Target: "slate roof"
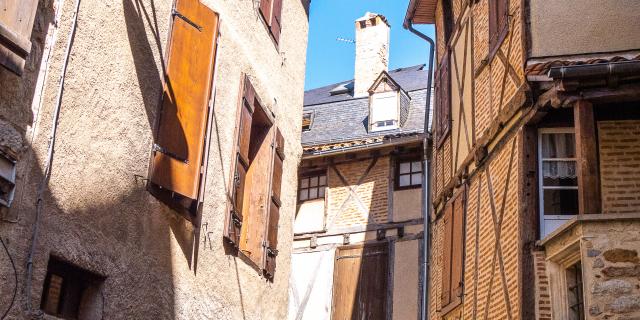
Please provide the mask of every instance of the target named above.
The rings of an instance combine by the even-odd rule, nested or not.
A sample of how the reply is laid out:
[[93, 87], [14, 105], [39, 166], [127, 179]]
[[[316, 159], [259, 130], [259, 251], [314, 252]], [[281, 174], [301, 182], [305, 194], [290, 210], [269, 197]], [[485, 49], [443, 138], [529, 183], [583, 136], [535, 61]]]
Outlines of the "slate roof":
[[403, 127], [393, 130], [373, 132], [368, 132], [368, 116], [369, 110], [368, 97], [354, 98], [351, 92], [331, 96], [329, 92], [338, 86], [348, 84], [354, 80], [346, 81], [306, 91], [304, 99], [304, 113], [313, 112], [313, 120], [310, 131], [302, 131], [302, 146], [307, 151], [314, 146], [333, 144], [348, 141], [370, 141], [373, 137], [378, 142], [379, 138], [400, 137], [422, 134], [424, 126], [424, 116], [426, 101], [426, 88], [428, 71], [424, 69], [424, 64], [410, 67], [397, 69], [389, 71], [389, 74], [411, 98], [408, 118]]

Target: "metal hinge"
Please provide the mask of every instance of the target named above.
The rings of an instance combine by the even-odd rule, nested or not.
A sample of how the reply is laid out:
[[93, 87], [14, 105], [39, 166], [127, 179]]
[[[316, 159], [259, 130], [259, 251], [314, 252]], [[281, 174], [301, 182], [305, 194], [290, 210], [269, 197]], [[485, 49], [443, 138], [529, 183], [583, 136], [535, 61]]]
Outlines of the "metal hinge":
[[181, 19], [196, 29], [201, 32], [204, 29], [199, 25], [197, 24], [193, 21], [187, 17], [182, 14], [174, 8], [172, 8], [172, 16], [177, 17]]
[[168, 156], [184, 163], [187, 164], [189, 163], [188, 159], [183, 158], [172, 152], [171, 152], [155, 143], [153, 145], [153, 151], [159, 152], [164, 154]]

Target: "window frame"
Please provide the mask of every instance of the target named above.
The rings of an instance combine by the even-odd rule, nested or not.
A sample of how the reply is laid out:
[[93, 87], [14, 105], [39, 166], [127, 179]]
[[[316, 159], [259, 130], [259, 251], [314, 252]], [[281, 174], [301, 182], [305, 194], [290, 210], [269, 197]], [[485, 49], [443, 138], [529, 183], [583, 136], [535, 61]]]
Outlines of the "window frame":
[[[416, 189], [422, 187], [422, 181], [424, 178], [424, 171], [423, 173], [424, 168], [423, 161], [418, 157], [406, 157], [404, 158], [399, 158], [395, 160], [394, 183], [394, 190], [399, 190]], [[418, 184], [412, 184], [412, 180], [411, 177], [414, 173], [418, 173], [418, 171], [413, 171], [412, 166], [413, 162], [419, 162], [420, 166], [421, 182]], [[404, 175], [410, 175], [410, 184], [406, 186], [400, 186], [400, 176]], [[409, 163], [409, 173], [400, 174], [400, 167], [402, 163]]]
[[[545, 215], [544, 208], [544, 192], [543, 161], [548, 159], [542, 157], [542, 136], [545, 134], [563, 134], [570, 133], [574, 134], [574, 142], [575, 140], [575, 129], [572, 127], [547, 127], [543, 128], [538, 128], [537, 137], [538, 141], [537, 152], [538, 169], [539, 175], [538, 173], [539, 217], [540, 238], [543, 238], [555, 230], [546, 231], [545, 224], [546, 220], [569, 220], [577, 215], [578, 213], [574, 215]], [[563, 190], [578, 190], [577, 184], [575, 187], [569, 186], [564, 186], [546, 187], [546, 189]], [[575, 158], [556, 158], [562, 161], [575, 161], [577, 166], [577, 157]]]
[[[305, 112], [303, 113], [302, 126], [302, 132], [306, 132], [311, 131], [313, 124], [314, 116], [314, 112]], [[305, 118], [308, 117], [309, 124], [307, 128], [305, 130]]]
[[[328, 186], [328, 176], [326, 170], [317, 170], [315, 171], [308, 172], [300, 175], [298, 179], [297, 197], [297, 203], [301, 204], [305, 202], [310, 201], [321, 199], [326, 199], [326, 197]], [[307, 199], [301, 200], [300, 194], [303, 189], [306, 189], [309, 195], [309, 189], [317, 189], [317, 196], [314, 198], [309, 198], [307, 195]], [[302, 188], [302, 179], [311, 179], [312, 178], [317, 178], [318, 182], [317, 186], [310, 187], [310, 180], [306, 188]], [[320, 184], [320, 177], [324, 176], [325, 180], [324, 185]], [[324, 191], [322, 196], [320, 196], [320, 190], [323, 186]]]
[[[399, 90], [391, 90], [384, 92], [375, 92], [370, 95], [369, 104], [369, 113], [370, 131], [374, 132], [398, 129], [399, 128], [400, 108], [400, 94], [401, 94]], [[375, 115], [374, 106], [378, 106], [374, 102], [380, 99], [389, 99], [391, 98], [395, 98], [395, 104], [393, 107], [395, 107], [395, 117], [388, 119], [373, 119], [372, 115]], [[393, 106], [386, 106], [391, 107]]]

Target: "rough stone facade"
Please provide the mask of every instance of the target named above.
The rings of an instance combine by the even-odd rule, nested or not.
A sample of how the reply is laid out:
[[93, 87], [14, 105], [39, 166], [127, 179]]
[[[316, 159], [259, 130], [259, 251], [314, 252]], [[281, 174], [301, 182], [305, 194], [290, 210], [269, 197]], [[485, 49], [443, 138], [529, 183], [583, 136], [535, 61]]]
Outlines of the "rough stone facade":
[[[33, 49], [22, 78], [0, 69], [0, 134], [3, 147], [18, 151], [18, 173], [16, 198], [11, 208], [3, 211], [0, 233], [15, 264], [15, 272], [0, 247], [0, 312], [8, 308], [14, 287], [14, 271], [17, 276], [17, 298], [9, 314], [10, 319], [29, 319], [28, 300], [39, 309], [48, 260], [53, 256], [105, 277], [101, 290], [101, 317], [107, 319], [283, 319], [287, 312], [288, 289], [293, 217], [295, 213], [297, 168], [301, 152], [299, 120], [301, 116], [308, 21], [304, 1], [284, 0], [282, 12], [282, 35], [276, 48], [254, 1], [202, 1], [221, 16], [215, 83], [214, 112], [203, 208], [200, 223], [192, 224], [147, 193], [145, 186], [162, 83], [163, 67], [171, 18], [172, 1], [125, 0], [120, 2], [104, 1], [82, 1], [78, 15], [78, 24], [67, 72], [50, 179], [45, 195], [34, 259], [33, 281], [29, 296], [25, 296], [25, 265], [34, 223], [36, 189], [41, 182], [65, 47], [71, 26], [74, 1], [40, 1], [32, 37]], [[286, 142], [279, 230], [278, 265], [273, 282], [266, 281], [244, 261], [225, 252], [223, 237], [226, 195], [232, 156], [240, 84], [243, 74], [248, 74], [266, 108], [273, 113]], [[61, 18], [56, 26], [52, 21], [59, 13]]]

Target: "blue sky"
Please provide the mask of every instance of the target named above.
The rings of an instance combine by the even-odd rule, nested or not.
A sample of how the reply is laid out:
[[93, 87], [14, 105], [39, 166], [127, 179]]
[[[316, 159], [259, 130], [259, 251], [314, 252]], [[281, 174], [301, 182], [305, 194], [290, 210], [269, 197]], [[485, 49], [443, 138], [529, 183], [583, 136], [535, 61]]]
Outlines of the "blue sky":
[[[312, 0], [310, 8], [310, 20], [306, 72], [305, 90], [311, 89], [353, 78], [354, 67], [355, 45], [350, 43], [336, 41], [337, 37], [355, 40], [355, 28], [354, 21], [368, 11], [382, 14], [387, 18], [391, 26], [390, 47], [390, 60], [389, 69], [415, 65], [427, 62], [427, 46], [425, 42], [404, 28], [402, 26], [409, 0]], [[434, 33], [433, 25], [427, 26], [416, 26], [419, 30], [432, 37]]]

